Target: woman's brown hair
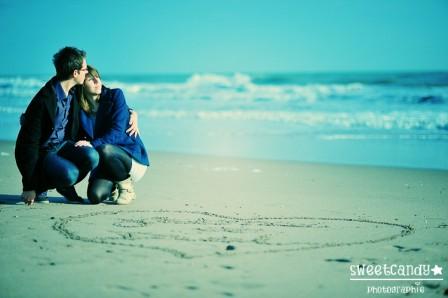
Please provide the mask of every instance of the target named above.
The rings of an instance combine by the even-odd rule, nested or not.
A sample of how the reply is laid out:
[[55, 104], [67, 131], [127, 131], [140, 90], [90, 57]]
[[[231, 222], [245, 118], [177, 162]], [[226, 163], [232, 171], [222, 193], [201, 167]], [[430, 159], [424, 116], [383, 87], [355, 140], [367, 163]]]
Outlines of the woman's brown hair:
[[[85, 89], [83, 84], [79, 103], [82, 110], [89, 114], [93, 112], [94, 108], [94, 107], [93, 103], [88, 100], [85, 94]], [[96, 77], [101, 78], [98, 70], [89, 64], [87, 67], [88, 71], [88, 74], [86, 75], [86, 79], [89, 77]]]

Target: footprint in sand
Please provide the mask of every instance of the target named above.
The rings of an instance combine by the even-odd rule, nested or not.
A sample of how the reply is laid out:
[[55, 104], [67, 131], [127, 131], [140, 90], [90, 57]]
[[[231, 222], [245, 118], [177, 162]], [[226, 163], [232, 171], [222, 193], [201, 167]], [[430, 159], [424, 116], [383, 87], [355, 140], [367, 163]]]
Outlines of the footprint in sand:
[[393, 247], [397, 248], [399, 252], [416, 252], [421, 251], [421, 248], [408, 248], [398, 245], [393, 245]]

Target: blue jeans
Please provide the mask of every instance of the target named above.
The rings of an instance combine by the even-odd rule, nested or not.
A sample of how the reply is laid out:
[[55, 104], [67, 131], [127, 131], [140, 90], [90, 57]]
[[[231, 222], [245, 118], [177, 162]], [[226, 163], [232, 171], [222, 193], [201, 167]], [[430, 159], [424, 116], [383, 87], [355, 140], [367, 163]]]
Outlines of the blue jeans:
[[44, 189], [62, 188], [72, 186], [84, 179], [88, 173], [98, 165], [99, 161], [99, 156], [96, 150], [91, 147], [75, 147], [73, 142], [67, 141], [58, 148], [50, 151], [47, 153], [43, 160], [42, 167], [45, 184]]

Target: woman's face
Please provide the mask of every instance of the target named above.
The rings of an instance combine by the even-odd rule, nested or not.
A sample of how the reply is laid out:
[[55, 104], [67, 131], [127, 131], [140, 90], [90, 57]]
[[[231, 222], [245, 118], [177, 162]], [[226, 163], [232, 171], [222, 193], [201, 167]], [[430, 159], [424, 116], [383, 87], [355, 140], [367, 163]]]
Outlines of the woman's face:
[[85, 79], [84, 83], [84, 87], [86, 92], [91, 95], [99, 95], [101, 94], [102, 84], [101, 80], [99, 77], [88, 74]]

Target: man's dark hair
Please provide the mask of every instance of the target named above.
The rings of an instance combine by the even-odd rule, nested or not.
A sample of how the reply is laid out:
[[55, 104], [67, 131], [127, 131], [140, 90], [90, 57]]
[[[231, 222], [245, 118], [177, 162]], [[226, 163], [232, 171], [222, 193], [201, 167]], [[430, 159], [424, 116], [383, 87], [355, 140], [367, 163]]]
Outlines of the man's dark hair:
[[82, 67], [83, 60], [86, 56], [86, 52], [82, 50], [78, 49], [74, 47], [64, 47], [56, 53], [53, 57], [53, 63], [55, 67], [56, 71], [56, 75], [59, 80], [65, 80], [70, 79], [72, 75], [74, 70], [83, 68]]

